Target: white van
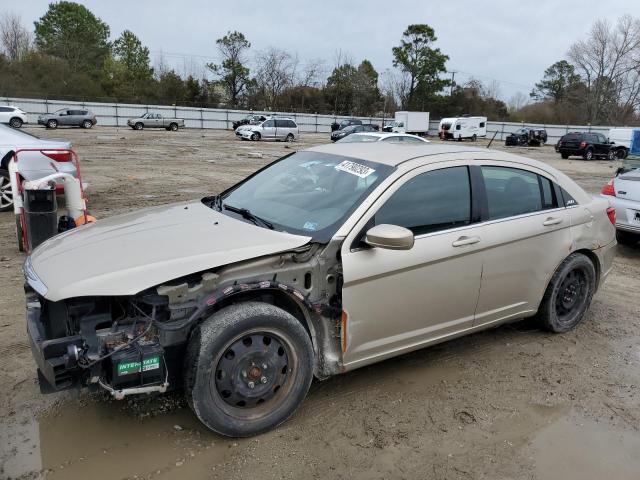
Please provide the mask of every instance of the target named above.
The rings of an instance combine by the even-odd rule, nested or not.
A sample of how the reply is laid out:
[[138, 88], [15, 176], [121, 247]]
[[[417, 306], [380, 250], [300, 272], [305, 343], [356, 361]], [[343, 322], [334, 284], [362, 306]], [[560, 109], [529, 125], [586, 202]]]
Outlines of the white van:
[[616, 156], [618, 159], [622, 159], [626, 158], [631, 147], [631, 143], [634, 130], [640, 130], [637, 128], [613, 128], [609, 130], [608, 135], [609, 142], [613, 143], [612, 149], [616, 152]]
[[455, 139], [460, 141], [463, 139], [471, 139], [474, 141], [478, 138], [487, 136], [487, 117], [479, 117], [463, 116], [461, 117], [444, 118], [440, 121], [439, 130], [439, 135], [442, 140]]

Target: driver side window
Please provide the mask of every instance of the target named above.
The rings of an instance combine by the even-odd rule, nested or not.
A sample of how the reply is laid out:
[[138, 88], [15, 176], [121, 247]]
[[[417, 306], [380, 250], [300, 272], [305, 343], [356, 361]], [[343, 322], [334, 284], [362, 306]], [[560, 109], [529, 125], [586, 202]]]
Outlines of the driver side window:
[[440, 169], [424, 173], [410, 179], [395, 192], [378, 211], [375, 215], [375, 225], [386, 224], [398, 225], [412, 230], [415, 235], [419, 235], [463, 226], [471, 223], [471, 194], [468, 167], [463, 166]]
[[265, 127], [274, 127], [274, 120], [269, 120], [265, 122], [264, 122], [262, 126]]

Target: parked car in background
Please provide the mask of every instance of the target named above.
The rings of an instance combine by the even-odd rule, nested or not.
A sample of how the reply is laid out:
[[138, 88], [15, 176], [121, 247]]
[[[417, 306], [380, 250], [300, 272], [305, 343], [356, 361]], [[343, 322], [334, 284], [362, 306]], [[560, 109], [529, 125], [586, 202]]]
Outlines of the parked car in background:
[[243, 125], [254, 125], [262, 122], [267, 119], [267, 116], [259, 114], [250, 114], [240, 120], [232, 122], [232, 127], [234, 131], [239, 127]]
[[573, 132], [562, 136], [556, 144], [555, 150], [561, 154], [561, 158], [566, 159], [570, 156], [580, 156], [587, 160], [591, 160], [595, 158], [602, 158], [611, 160], [615, 160], [615, 153], [612, 149], [609, 141], [602, 133], [588, 132]]
[[602, 189], [601, 194], [608, 199], [611, 205], [616, 211], [616, 222], [617, 238], [619, 243], [629, 245], [637, 244], [640, 239], [640, 168], [634, 168], [622, 167], [616, 172], [616, 176], [605, 185]]
[[442, 141], [451, 139], [460, 141], [464, 139], [468, 139], [475, 141], [477, 138], [486, 137], [487, 133], [487, 118], [485, 117], [464, 115], [460, 117], [445, 118], [441, 119], [439, 126], [439, 135]]
[[543, 129], [522, 128], [511, 133], [505, 138], [505, 146], [521, 146], [525, 145], [530, 146], [540, 146], [545, 144], [547, 140], [547, 132]]
[[260, 140], [281, 140], [289, 142], [293, 141], [299, 138], [300, 133], [298, 125], [292, 118], [282, 117], [277, 117], [273, 118], [269, 118], [257, 125], [246, 125], [239, 127], [236, 131], [236, 135], [245, 140], [259, 141]]
[[164, 128], [168, 131], [177, 131], [181, 127], [185, 127], [184, 120], [171, 117], [164, 117], [158, 113], [146, 113], [141, 116], [136, 118], [131, 118], [127, 120], [127, 125], [135, 130], [141, 130], [145, 128]]
[[351, 119], [344, 119], [339, 122], [333, 122], [331, 125], [331, 129], [332, 133], [334, 131], [343, 129], [349, 126], [356, 125], [361, 125], [363, 124], [362, 120], [353, 118]]
[[354, 133], [341, 139], [336, 143], [361, 143], [374, 142], [397, 143], [408, 143], [417, 144], [430, 143], [429, 141], [419, 136], [408, 134], [382, 132], [384, 133], [373, 132], [368, 133]]
[[292, 153], [264, 167], [222, 193], [191, 202], [161, 206], [104, 219], [47, 240], [25, 260], [26, 327], [42, 390], [51, 392], [86, 386], [102, 389], [118, 399], [182, 386], [190, 408], [202, 423], [219, 434], [244, 437], [263, 433], [286, 421], [300, 407], [314, 378], [322, 379], [528, 316], [548, 331], [562, 334], [583, 322], [592, 299], [610, 272], [616, 249], [613, 210], [605, 199], [589, 195], [566, 175], [547, 164], [502, 152], [428, 143], [409, 148], [396, 144], [347, 143], [322, 145]]
[[331, 137], [331, 141], [335, 142], [345, 137], [354, 133], [370, 132], [374, 132], [378, 131], [378, 126], [371, 124], [360, 124], [358, 125], [354, 125], [348, 126], [339, 130], [332, 132]]
[[41, 125], [45, 125], [47, 128], [54, 129], [60, 126], [74, 126], [88, 129], [93, 127], [97, 122], [95, 114], [90, 111], [83, 109], [78, 109], [64, 108], [51, 113], [39, 115], [37, 123]]
[[608, 135], [608, 139], [612, 145], [612, 150], [614, 150], [616, 158], [620, 159], [624, 159], [628, 156], [634, 131], [639, 131], [640, 129], [636, 128], [614, 128], [609, 130]]
[[13, 106], [4, 105], [0, 107], [0, 123], [7, 124], [11, 127], [16, 128], [20, 128], [23, 124], [27, 123], [27, 119], [26, 112], [17, 107]]
[[41, 139], [31, 134], [1, 125], [0, 126], [0, 212], [8, 211], [13, 209], [13, 192], [11, 187], [8, 169], [8, 165], [17, 150], [22, 149], [39, 149], [43, 151], [33, 151], [18, 153], [18, 169], [22, 178], [26, 180], [35, 180], [57, 172], [76, 174], [76, 170], [70, 154], [53, 150], [56, 149], [72, 149], [72, 144], [66, 140]]

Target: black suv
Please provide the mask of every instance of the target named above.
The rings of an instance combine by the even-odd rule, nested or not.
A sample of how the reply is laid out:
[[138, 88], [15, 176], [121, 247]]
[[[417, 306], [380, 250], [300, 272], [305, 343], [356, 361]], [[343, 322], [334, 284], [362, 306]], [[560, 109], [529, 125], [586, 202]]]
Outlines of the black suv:
[[615, 151], [611, 148], [611, 144], [606, 136], [600, 133], [595, 133], [573, 132], [562, 136], [555, 147], [556, 151], [560, 153], [562, 158], [566, 159], [570, 156], [581, 156], [586, 160], [591, 160], [598, 157], [613, 160], [615, 159]]
[[335, 142], [353, 133], [378, 132], [378, 126], [371, 124], [364, 124], [362, 125], [354, 125], [348, 126], [339, 130], [334, 131], [331, 135], [331, 140]]

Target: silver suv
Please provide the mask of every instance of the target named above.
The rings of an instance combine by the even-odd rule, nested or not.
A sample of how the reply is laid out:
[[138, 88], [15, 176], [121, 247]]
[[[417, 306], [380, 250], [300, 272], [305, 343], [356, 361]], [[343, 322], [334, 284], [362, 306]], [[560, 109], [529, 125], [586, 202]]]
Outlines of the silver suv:
[[97, 122], [95, 114], [90, 111], [83, 109], [72, 109], [64, 108], [52, 113], [43, 114], [38, 117], [37, 123], [51, 129], [55, 129], [59, 126], [76, 126], [88, 129], [93, 127]]
[[236, 134], [244, 140], [246, 139], [256, 141], [263, 139], [268, 140], [283, 140], [289, 142], [298, 139], [300, 134], [298, 125], [292, 118], [269, 118], [258, 125], [245, 125], [238, 128]]

